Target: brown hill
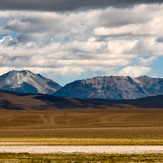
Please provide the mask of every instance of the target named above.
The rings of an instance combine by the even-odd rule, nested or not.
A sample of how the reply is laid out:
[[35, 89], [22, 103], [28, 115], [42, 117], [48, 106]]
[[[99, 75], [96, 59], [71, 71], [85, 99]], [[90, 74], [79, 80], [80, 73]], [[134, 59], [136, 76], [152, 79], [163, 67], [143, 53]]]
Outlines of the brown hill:
[[80, 99], [76, 99], [60, 97], [48, 95], [43, 95], [39, 94], [39, 95], [28, 94], [14, 93], [15, 92], [0, 91], [0, 109], [13, 110], [44, 110], [65, 109], [84, 109], [88, 108], [97, 109], [103, 109], [112, 107], [115, 108], [132, 108], [136, 107], [143, 108], [163, 108], [163, 96], [156, 96], [133, 100], [117, 100], [97, 99], [85, 99], [87, 100]]

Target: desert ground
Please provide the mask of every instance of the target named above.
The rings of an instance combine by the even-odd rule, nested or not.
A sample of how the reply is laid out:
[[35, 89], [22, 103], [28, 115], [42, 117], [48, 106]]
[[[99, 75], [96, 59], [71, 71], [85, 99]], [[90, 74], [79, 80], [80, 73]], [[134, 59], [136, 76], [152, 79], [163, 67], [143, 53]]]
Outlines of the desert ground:
[[[155, 150], [158, 146], [163, 145], [163, 109], [145, 108], [109, 108], [105, 109], [72, 109], [39, 111], [27, 110], [0, 110], [0, 148], [10, 146], [39, 146], [80, 146], [98, 146], [96, 145], [109, 146], [113, 145], [115, 146], [120, 145], [127, 146], [125, 145], [134, 146], [154, 146]], [[43, 154], [11, 153], [5, 152], [7, 153], [0, 153], [0, 161], [17, 162], [40, 162], [57, 162], [72, 161], [80, 162], [84, 161], [105, 162], [103, 161], [118, 162], [124, 161], [133, 162], [159, 162], [163, 161], [163, 155], [158, 153], [142, 154], [66, 154]]]
[[[105, 140], [107, 144], [103, 143], [105, 146], [110, 143], [106, 141], [109, 139], [114, 141], [117, 140], [117, 146], [120, 142], [119, 139], [122, 139], [122, 145], [125, 140], [132, 140], [127, 143], [128, 145], [133, 142], [137, 140], [141, 145], [146, 143], [140, 142], [143, 141], [150, 145], [156, 144], [161, 145], [163, 144], [162, 140], [163, 136], [163, 109], [150, 109], [137, 108], [133, 109], [115, 108], [109, 108], [107, 109], [81, 109], [55, 110], [43, 111], [21, 110], [0, 110], [0, 132], [1, 142], [2, 142], [10, 138], [21, 140], [21, 138], [25, 140], [25, 138], [40, 138], [40, 143], [43, 142], [41, 138], [49, 139], [49, 141], [53, 142], [54, 138], [58, 138], [57, 140], [62, 138], [74, 138], [74, 144], [76, 139], [83, 139], [89, 138], [91, 142], [91, 138], [96, 138], [97, 141], [101, 139]], [[67, 142], [67, 144], [73, 144], [70, 140], [70, 143]], [[145, 139], [152, 140], [151, 141], [145, 141]], [[93, 140], [92, 143], [96, 144]], [[83, 144], [81, 142], [78, 144]], [[158, 140], [158, 143], [155, 141]], [[112, 144], [116, 144], [115, 142]]]

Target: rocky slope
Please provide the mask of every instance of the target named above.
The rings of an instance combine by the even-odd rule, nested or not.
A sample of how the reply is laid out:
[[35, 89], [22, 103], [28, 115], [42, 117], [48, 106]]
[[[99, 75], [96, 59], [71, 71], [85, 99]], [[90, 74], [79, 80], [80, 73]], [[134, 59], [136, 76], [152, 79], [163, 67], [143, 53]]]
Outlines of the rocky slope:
[[38, 93], [45, 94], [52, 94], [61, 88], [61, 86], [55, 82], [44, 77], [39, 74], [35, 74], [27, 70], [22, 70], [24, 71], [11, 71], [1, 76], [0, 77], [0, 89], [11, 91], [19, 92], [23, 93], [27, 93], [38, 94]]
[[119, 76], [108, 76], [104, 77], [98, 77], [82, 80], [80, 80], [67, 84], [53, 95], [60, 96], [68, 97], [72, 98], [91, 99], [97, 98], [104, 99], [133, 99], [145, 97], [150, 96], [163, 95], [163, 79], [161, 78], [151, 78], [147, 76], [143, 76], [136, 78], [132, 78], [128, 76], [127, 77]]

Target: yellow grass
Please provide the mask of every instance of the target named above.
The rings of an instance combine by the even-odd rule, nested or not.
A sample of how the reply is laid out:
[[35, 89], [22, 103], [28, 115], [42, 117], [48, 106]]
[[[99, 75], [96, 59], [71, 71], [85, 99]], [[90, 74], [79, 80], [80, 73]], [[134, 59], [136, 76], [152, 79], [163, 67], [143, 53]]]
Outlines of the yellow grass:
[[57, 163], [69, 162], [78, 163], [102, 163], [122, 163], [144, 162], [148, 163], [149, 161], [151, 163], [155, 162], [159, 163], [163, 162], [163, 154], [141, 154], [137, 155], [135, 154], [131, 155], [121, 154], [101, 154], [103, 155], [97, 154], [49, 154], [45, 155], [39, 154], [34, 154], [22, 153], [18, 154], [10, 153], [0, 153], [0, 162], [4, 162], [9, 163], [7, 162], [18, 163], [39, 163], [43, 162], [50, 163], [52, 162]]
[[0, 138], [0, 145], [163, 145], [163, 139], [132, 139], [114, 138]]

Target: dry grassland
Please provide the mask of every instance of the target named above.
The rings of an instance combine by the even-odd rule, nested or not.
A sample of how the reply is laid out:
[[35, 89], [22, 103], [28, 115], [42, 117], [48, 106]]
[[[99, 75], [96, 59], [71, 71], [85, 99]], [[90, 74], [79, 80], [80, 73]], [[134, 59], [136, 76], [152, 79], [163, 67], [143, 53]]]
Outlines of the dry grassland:
[[88, 163], [92, 162], [97, 163], [97, 162], [104, 163], [117, 163], [124, 162], [122, 163], [133, 162], [147, 162], [151, 163], [156, 162], [163, 162], [163, 154], [148, 154], [134, 155], [108, 154], [102, 154], [104, 155], [96, 154], [53, 154], [46, 155], [36, 154], [29, 154], [25, 153], [23, 154], [19, 154], [7, 153], [9, 154], [0, 153], [0, 162], [5, 162], [28, 163], [39, 163], [43, 162], [56, 163], [68, 162], [79, 163]]
[[27, 138], [0, 138], [0, 146], [4, 146], [25, 145], [42, 146], [47, 145], [45, 146], [64, 145], [73, 145], [71, 146], [78, 145], [117, 145], [163, 145], [163, 139], [159, 138], [153, 139], [146, 138], [148, 139], [142, 138], [125, 138], [127, 139], [121, 138], [29, 138], [25, 137]]
[[[10, 111], [4, 110], [0, 110], [0, 137], [1, 145], [8, 141], [12, 144], [9, 138], [11, 138], [19, 144], [23, 144], [46, 145], [65, 145], [69, 144], [76, 145], [121, 145], [119, 144], [128, 145], [138, 145], [136, 144], [145, 145], [163, 145], [163, 109], [112, 109], [92, 109], [70, 110], [72, 109], [66, 110], [36, 111], [14, 110]], [[22, 138], [31, 138], [31, 144]]]

